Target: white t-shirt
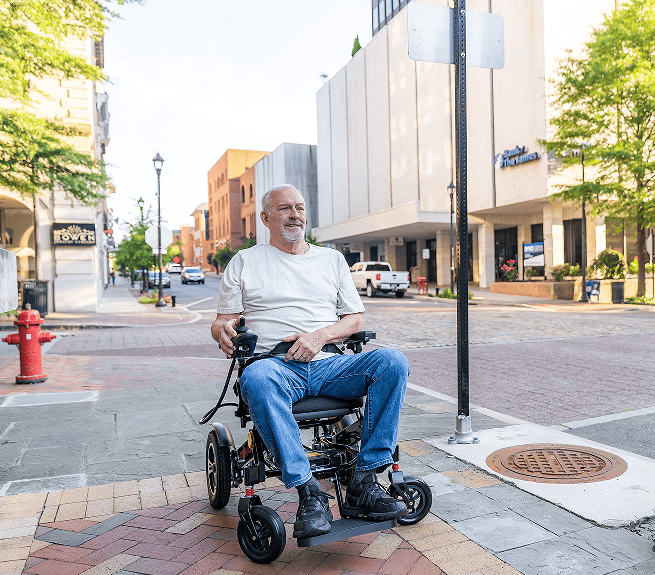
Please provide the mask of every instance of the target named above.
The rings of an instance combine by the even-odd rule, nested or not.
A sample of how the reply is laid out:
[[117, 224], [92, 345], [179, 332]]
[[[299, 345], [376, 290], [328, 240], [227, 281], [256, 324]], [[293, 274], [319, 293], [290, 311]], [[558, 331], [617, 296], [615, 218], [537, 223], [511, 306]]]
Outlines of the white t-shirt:
[[[247, 249], [238, 251], [226, 267], [219, 290], [218, 314], [243, 313], [250, 331], [258, 336], [256, 352], [263, 353], [271, 350], [286, 337], [298, 333], [308, 333], [336, 323], [340, 316], [366, 312], [361, 299], [353, 283], [347, 263], [341, 253], [335, 250], [312, 245], [306, 253], [301, 255], [288, 254], [269, 244], [261, 244]], [[314, 358], [318, 360], [333, 355], [321, 352]]]

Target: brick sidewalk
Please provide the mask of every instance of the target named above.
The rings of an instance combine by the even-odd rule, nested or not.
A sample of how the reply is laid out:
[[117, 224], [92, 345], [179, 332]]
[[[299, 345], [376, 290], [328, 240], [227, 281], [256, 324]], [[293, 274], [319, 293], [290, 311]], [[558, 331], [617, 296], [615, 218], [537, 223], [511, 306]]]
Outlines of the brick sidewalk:
[[[288, 536], [285, 549], [278, 560], [269, 565], [257, 565], [245, 557], [237, 541], [236, 530], [239, 520], [235, 505], [242, 490], [234, 490], [228, 506], [218, 511], [208, 505], [204, 472], [197, 472], [120, 483], [0, 498], [0, 549], [2, 553], [0, 573], [40, 575], [211, 575], [264, 575], [276, 573], [287, 575], [347, 575], [379, 573], [389, 575], [514, 575], [519, 573], [430, 513], [420, 524], [356, 537], [308, 549], [299, 548], [291, 536], [297, 503], [296, 490], [286, 490], [279, 480], [269, 479], [258, 493], [267, 506], [275, 509], [284, 521]], [[324, 482], [322, 487], [328, 491], [331, 484]], [[338, 518], [336, 503], [332, 513]]]

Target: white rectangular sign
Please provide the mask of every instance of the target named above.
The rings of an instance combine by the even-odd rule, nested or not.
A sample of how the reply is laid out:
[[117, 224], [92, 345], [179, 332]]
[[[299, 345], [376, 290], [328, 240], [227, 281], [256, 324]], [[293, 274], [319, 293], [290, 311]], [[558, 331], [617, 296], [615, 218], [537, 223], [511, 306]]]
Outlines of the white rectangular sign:
[[[414, 60], [450, 64], [454, 64], [453, 8], [411, 1], [407, 6], [408, 14], [408, 55]], [[504, 20], [500, 15], [466, 10], [466, 66], [497, 69], [504, 68]]]

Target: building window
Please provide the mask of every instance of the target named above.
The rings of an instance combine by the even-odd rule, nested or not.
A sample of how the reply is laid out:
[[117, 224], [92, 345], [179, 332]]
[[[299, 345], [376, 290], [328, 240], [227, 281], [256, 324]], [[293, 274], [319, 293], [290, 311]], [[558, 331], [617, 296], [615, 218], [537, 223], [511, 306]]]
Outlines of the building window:
[[539, 224], [532, 224], [531, 229], [531, 243], [544, 242], [543, 227], [543, 223]]
[[245, 203], [245, 188], [242, 184], [241, 189], [241, 202], [244, 203]]
[[386, 19], [388, 22], [391, 18], [392, 14], [392, 0], [386, 0]]
[[244, 217], [242, 220], [242, 235], [245, 237], [247, 237], [246, 223], [246, 219]]
[[393, 0], [393, 13], [395, 14], [398, 12], [399, 8], [399, 0]]
[[373, 33], [377, 32], [379, 29], [379, 9], [376, 5], [373, 9]]
[[582, 219], [572, 219], [563, 221], [564, 227], [564, 255], [565, 263], [568, 263], [572, 265], [580, 265], [582, 262]]
[[253, 197], [253, 189], [252, 182], [249, 186], [249, 198], [252, 199]]
[[[495, 238], [495, 269], [496, 279], [500, 279], [504, 278], [504, 272], [501, 271], [502, 266], [509, 260], [515, 260], [515, 266], [518, 262], [517, 226], [503, 229], [495, 230], [494, 234]], [[469, 246], [472, 246], [471, 238], [469, 238]], [[471, 264], [472, 257], [469, 261]]]
[[408, 268], [412, 268], [417, 267], [417, 241], [410, 241], [406, 243], [407, 263]]

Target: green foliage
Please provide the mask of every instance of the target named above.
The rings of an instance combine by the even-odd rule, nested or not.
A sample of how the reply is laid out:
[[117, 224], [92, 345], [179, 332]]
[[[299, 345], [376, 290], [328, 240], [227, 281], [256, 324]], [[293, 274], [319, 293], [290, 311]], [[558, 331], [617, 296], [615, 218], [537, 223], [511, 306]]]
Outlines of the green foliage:
[[360, 43], [358, 35], [355, 38], [353, 47], [352, 51], [351, 56], [354, 56], [362, 47]]
[[[92, 204], [102, 195], [101, 190], [107, 182], [103, 164], [74, 149], [65, 139], [79, 134], [76, 130], [54, 119], [42, 119], [28, 109], [38, 96], [49, 97], [39, 89], [34, 81], [45, 78], [103, 80], [104, 76], [100, 68], [69, 52], [64, 45], [66, 38], [99, 39], [103, 36], [110, 15], [109, 2], [92, 0], [3, 0], [0, 6], [0, 97], [9, 103], [0, 112], [0, 186], [15, 190], [24, 196], [57, 189], [87, 204]], [[120, 4], [131, 0], [115, 0]]]
[[655, 221], [655, 147], [651, 145], [655, 137], [655, 0], [630, 0], [608, 15], [602, 25], [594, 31], [583, 56], [577, 59], [571, 52], [561, 61], [554, 85], [554, 114], [551, 120], [551, 138], [540, 143], [548, 150], [556, 152], [563, 168], [575, 166], [580, 174], [581, 150], [585, 154], [586, 166], [593, 166], [592, 177], [573, 185], [563, 185], [554, 197], [579, 204], [584, 200], [595, 214], [629, 219], [638, 225], [637, 241], [640, 258], [638, 293], [643, 296], [645, 288], [645, 228]]
[[530, 267], [526, 267], [528, 268], [524, 268], [524, 273], [527, 278], [530, 279], [537, 276], [539, 272], [538, 272], [536, 268]]
[[218, 264], [224, 268], [229, 262], [235, 254], [236, 252], [231, 250], [229, 242], [226, 242], [221, 249], [216, 252], [214, 259]]
[[636, 304], [651, 305], [655, 305], [655, 298], [651, 298], [644, 296], [637, 297], [630, 297], [625, 299], [625, 303]]
[[124, 267], [130, 269], [132, 273], [136, 270], [141, 269], [149, 269], [152, 264], [152, 249], [145, 241], [145, 232], [154, 220], [152, 208], [144, 209], [143, 201], [141, 198], [137, 203], [140, 213], [137, 221], [126, 224], [128, 229], [128, 236], [119, 244], [119, 248], [115, 255], [115, 265], [119, 267]]
[[577, 277], [582, 275], [581, 267], [580, 264], [578, 264], [570, 266], [569, 274], [568, 275], [572, 277]]
[[137, 301], [142, 304], [148, 304], [157, 303], [159, 298], [158, 295], [158, 290], [154, 290], [149, 293], [139, 298]]
[[[638, 275], [638, 258], [636, 255], [633, 260], [629, 263], [628, 270], [630, 274], [634, 275]], [[645, 263], [645, 271], [647, 274], [651, 274], [653, 270], [653, 265], [649, 263]]]
[[518, 268], [514, 259], [509, 259], [501, 268], [501, 270], [504, 274], [505, 279], [509, 281], [514, 281], [518, 276]]
[[610, 249], [605, 249], [599, 253], [591, 263], [589, 267], [591, 271], [596, 273], [602, 279], [624, 279], [626, 275], [626, 271], [627, 267], [623, 256], [620, 252]]
[[571, 267], [567, 262], [563, 264], [552, 267], [550, 272], [553, 277], [556, 281], [562, 281], [565, 276], [569, 276]]
[[182, 242], [176, 242], [169, 245], [166, 250], [166, 254], [162, 254], [162, 262], [164, 266], [171, 261], [177, 256], [180, 257], [182, 254]]
[[236, 250], [239, 251], [245, 249], [247, 249], [256, 245], [256, 239], [254, 238], [241, 236], [242, 245]]
[[305, 237], [305, 240], [307, 243], [319, 246], [323, 245], [317, 240], [315, 236], [308, 232]]

